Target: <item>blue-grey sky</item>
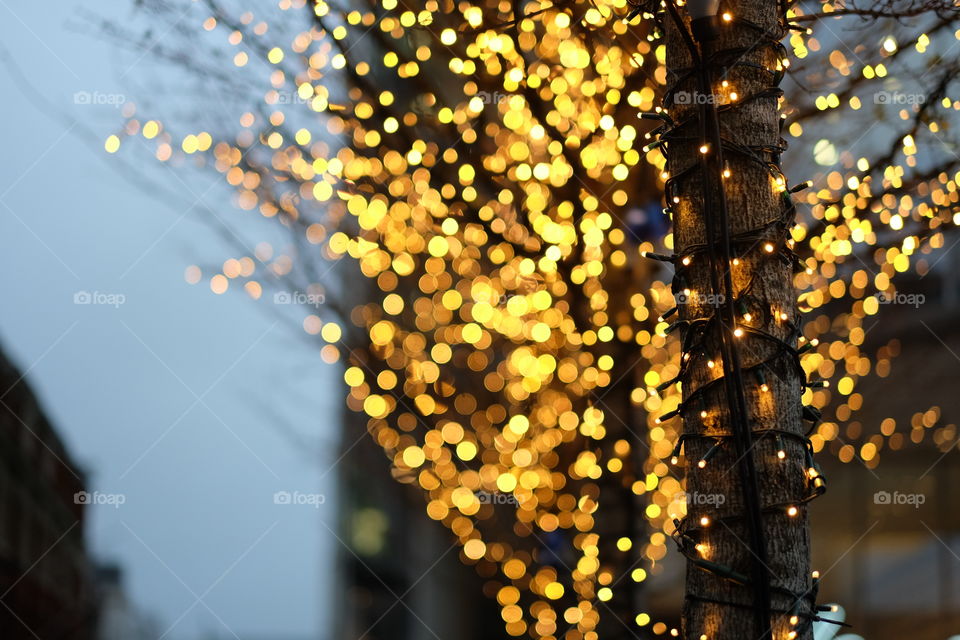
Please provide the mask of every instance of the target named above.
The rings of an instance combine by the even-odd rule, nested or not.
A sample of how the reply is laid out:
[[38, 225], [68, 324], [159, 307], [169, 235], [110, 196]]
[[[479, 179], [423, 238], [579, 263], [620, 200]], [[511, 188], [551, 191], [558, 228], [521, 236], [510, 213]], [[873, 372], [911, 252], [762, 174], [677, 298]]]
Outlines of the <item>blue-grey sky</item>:
[[[73, 456], [89, 473], [89, 490], [124, 496], [123, 506], [95, 505], [88, 510], [87, 542], [97, 558], [122, 563], [130, 595], [141, 608], [158, 617], [169, 638], [320, 637], [334, 543], [323, 523], [332, 525], [335, 472], [329, 472], [341, 398], [328, 391], [336, 375], [296, 333], [239, 291], [215, 296], [206, 284], [187, 285], [183, 271], [189, 264], [217, 264], [234, 253], [200, 219], [203, 210], [171, 207], [144, 193], [116, 173], [110, 163], [133, 162], [161, 183], [183, 190], [165, 168], [143, 152], [118, 158], [83, 140], [67, 122], [44, 113], [30, 93], [19, 92], [7, 66], [0, 66], [4, 79], [3, 153], [0, 157], [0, 235], [3, 239], [0, 333], [6, 351], [19, 363]], [[0, 1], [0, 43], [45, 100], [105, 138], [121, 125], [120, 111], [110, 104], [74, 104], [75, 92], [136, 98], [123, 78], [138, 59], [91, 33], [67, 27], [80, 2], [49, 4]], [[225, 216], [233, 214], [228, 195], [210, 172], [202, 202]], [[325, 494], [323, 506], [274, 504], [277, 491]], [[121, 18], [130, 12], [126, 3], [117, 2]]]

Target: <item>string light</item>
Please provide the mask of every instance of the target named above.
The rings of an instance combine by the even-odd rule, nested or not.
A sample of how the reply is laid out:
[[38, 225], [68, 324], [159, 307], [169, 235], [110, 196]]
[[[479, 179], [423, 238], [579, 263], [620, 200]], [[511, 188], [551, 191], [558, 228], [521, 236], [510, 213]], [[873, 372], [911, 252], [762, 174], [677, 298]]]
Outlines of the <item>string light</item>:
[[[493, 433], [510, 432], [515, 450], [530, 449], [541, 429], [568, 428], [577, 437], [556, 449], [578, 451], [594, 444], [611, 456], [603, 419], [586, 418], [589, 389], [610, 384], [608, 371], [595, 366], [603, 350], [581, 341], [605, 328], [636, 342], [649, 372], [662, 375], [680, 346], [620, 318], [608, 285], [633, 264], [613, 254], [638, 251], [621, 237], [612, 212], [638, 198], [631, 181], [612, 178], [617, 163], [642, 149], [659, 169], [670, 149], [662, 140], [640, 148], [637, 120], [609, 106], [621, 98], [642, 111], [641, 118], [675, 129], [682, 111], [653, 107], [653, 92], [627, 91], [641, 61], [656, 64], [653, 44], [646, 52], [618, 43], [626, 13], [599, 18], [588, 27], [552, 11], [524, 20], [514, 35], [500, 33], [483, 6], [477, 14], [428, 10], [409, 19], [398, 11], [354, 12], [342, 28], [354, 38], [372, 27], [384, 35], [384, 47], [367, 63], [359, 49], [338, 55], [331, 19], [317, 13], [315, 27], [295, 39], [286, 56], [260, 54], [272, 65], [268, 81], [254, 77], [258, 103], [240, 118], [236, 131], [176, 133], [174, 125], [131, 114], [124, 130], [150, 140], [160, 161], [193, 159], [223, 173], [242, 207], [284, 225], [319, 250], [295, 258], [275, 248], [236, 257], [210, 280], [216, 294], [238, 285], [255, 297], [280, 275], [298, 276], [295, 266], [312, 255], [353, 262], [381, 298], [339, 311], [332, 296], [323, 310], [312, 309], [303, 327], [320, 341], [324, 361], [347, 363], [348, 405], [362, 415], [400, 477], [423, 489], [429, 514], [447, 526], [462, 518], [490, 552], [469, 561], [505, 565], [537, 549], [495, 525], [484, 508], [475, 513], [452, 498], [476, 463], [493, 454], [498, 477], [522, 473], [496, 446], [483, 444]], [[864, 169], [837, 163], [807, 196], [815, 223], [793, 231], [809, 257], [799, 268], [798, 280], [815, 294], [804, 299], [805, 312], [840, 302], [826, 276], [832, 269], [872, 282], [874, 275], [854, 271], [857, 247], [882, 255], [878, 271], [891, 279], [941, 241], [953, 218], [956, 169], [936, 167], [929, 178], [910, 177], [908, 163], [892, 160]], [[611, 73], [592, 76], [590, 66], [581, 68], [589, 93], [573, 82], [556, 92], [564, 102], [559, 138], [536, 113], [545, 104], [530, 84], [567, 74], [567, 59], [594, 59], [586, 34], [606, 29], [611, 37], [602, 58]], [[850, 292], [844, 292], [851, 304], [841, 331], [809, 361], [823, 360], [818, 376], [866, 355], [850, 337], [867, 319], [870, 300]], [[565, 490], [549, 484], [535, 490], [550, 497], [539, 509], [593, 537], [593, 516], [580, 508], [562, 509], [559, 500], [596, 481], [599, 458], [564, 476]], [[443, 43], [449, 28], [462, 70], [447, 76], [447, 62], [406, 56], [409, 34], [434, 32]], [[752, 271], [759, 262], [751, 246], [772, 239], [771, 260], [791, 259], [793, 244], [776, 238], [777, 225], [732, 238]], [[582, 202], [558, 186], [571, 177], [588, 178], [615, 195]], [[209, 28], [242, 35], [242, 46], [267, 39], [251, 24], [220, 15]], [[522, 620], [507, 627], [512, 635], [537, 623], [527, 612], [533, 602], [553, 608], [523, 587]], [[424, 80], [444, 85], [431, 96], [405, 90], [382, 91], [399, 75], [411, 88]], [[650, 295], [631, 298], [626, 318], [657, 318]], [[800, 101], [790, 119], [781, 116], [784, 138], [811, 118]], [[566, 304], [581, 294], [602, 316], [578, 319]], [[801, 58], [809, 54], [802, 25], [792, 25], [791, 50]], [[814, 394], [804, 418], [817, 422], [829, 394]], [[751, 28], [749, 22], [724, 11], [719, 29]], [[692, 371], [707, 358], [722, 360], [716, 351], [682, 356]], [[337, 105], [329, 90], [340, 83], [350, 92], [351, 105]], [[512, 415], [529, 411], [523, 434], [506, 427]], [[529, 469], [549, 477], [559, 469], [535, 457]], [[736, 82], [729, 101], [750, 104], [745, 85]], [[489, 153], [473, 142], [478, 131], [499, 142]], [[823, 476], [812, 464], [804, 467], [814, 489], [822, 490]], [[673, 532], [668, 516], [648, 516], [652, 528]], [[527, 560], [524, 573], [537, 585], [543, 565]], [[658, 392], [649, 387], [642, 408], [662, 407]], [[778, 148], [739, 150], [778, 161]], [[582, 151], [582, 163], [560, 151], [568, 141]], [[562, 404], [563, 425], [540, 420]], [[820, 344], [814, 340], [784, 354], [802, 355]], [[775, 181], [781, 197], [803, 190]], [[494, 46], [499, 50], [496, 71], [485, 60]], [[547, 246], [556, 247], [558, 259], [540, 260]], [[777, 67], [787, 69], [791, 61], [778, 48]], [[903, 236], [918, 239], [910, 254], [903, 250]], [[802, 327], [810, 335], [826, 332], [812, 321]], [[831, 54], [828, 68], [840, 69], [848, 63]], [[802, 314], [796, 314], [787, 331], [801, 331]], [[515, 510], [529, 524], [532, 510], [520, 504]], [[594, 630], [582, 621], [573, 632], [581, 637]], [[597, 572], [578, 583], [589, 594]], [[914, 227], [892, 234], [897, 218]], [[652, 21], [659, 7], [634, 13]], [[887, 350], [876, 368], [887, 368], [893, 355]], [[608, 112], [613, 122], [598, 127], [599, 114]], [[663, 551], [662, 544], [650, 542], [650, 558]], [[567, 542], [577, 555], [595, 550]], [[670, 450], [654, 446], [652, 463]], [[662, 471], [653, 491], [665, 495]], [[683, 257], [700, 261], [704, 246]], [[522, 56], [536, 53], [537, 65], [526, 65]], [[754, 306], [760, 328], [768, 314]], [[579, 604], [598, 615], [585, 594]], [[895, 235], [895, 252], [880, 244]], [[933, 123], [941, 119], [932, 109], [923, 109]], [[447, 233], [446, 221], [460, 222], [455, 232]], [[724, 145], [713, 145], [710, 156], [721, 155]], [[817, 431], [818, 447], [830, 436]], [[350, 336], [354, 317], [360, 338]], [[569, 338], [577, 348], [557, 347]], [[679, 179], [664, 170], [665, 183]], [[758, 389], [770, 391], [758, 374]]]
[[712, 445], [698, 462], [698, 467], [702, 469], [706, 467], [709, 460], [713, 458], [719, 450], [722, 444], [722, 441], [717, 441]]
[[[734, 291], [729, 269], [719, 269], [718, 255], [734, 266], [739, 266], [741, 257], [732, 255], [736, 242], [742, 241], [745, 249], [737, 249], [740, 254], [759, 244], [762, 253], [774, 259], [800, 260], [793, 254], [794, 244], [788, 235], [795, 209], [789, 196], [800, 189], [788, 189], [778, 166], [779, 152], [774, 143], [762, 153], [774, 153], [777, 160], [769, 164], [773, 192], [785, 199], [781, 218], [763, 228], [739, 234], [735, 240], [730, 236], [723, 182], [733, 174], [723, 159], [726, 143], [721, 135], [715, 106], [708, 103], [690, 111], [694, 114], [687, 118], [681, 108], [679, 119], [659, 132], [660, 140], [670, 140], [689, 123], [698, 123], [710, 140], [699, 143], [702, 208], [708, 241], [696, 251], [706, 253], [708, 266], [714, 269], [711, 284], [713, 291], [729, 301], [716, 307], [712, 318], [684, 318], [684, 328], [700, 323], [705, 326], [726, 316], [734, 338], [742, 340], [747, 336], [746, 328], [733, 321], [735, 298], [738, 319], [751, 325], [757, 320], [746, 303], [745, 291]], [[725, 385], [732, 426], [730, 432], [714, 442], [698, 460], [696, 468], [704, 469], [725, 438], [730, 438], [737, 448], [745, 511], [741, 516], [747, 521], [752, 559], [755, 609], [758, 629], [768, 628], [771, 618], [770, 579], [766, 569], [760, 501], [756, 486], [756, 471], [753, 465], [753, 446], [744, 440], [756, 436], [747, 423], [746, 395], [737, 347], [720, 340], [722, 376], [713, 381]], [[698, 68], [690, 71], [691, 75], [699, 74], [701, 91], [709, 91], [710, 71], [705, 60], [713, 60], [713, 41], [718, 35], [716, 3], [702, 3], [690, 8], [692, 37], [701, 45], [698, 52], [687, 36], [685, 41]], [[775, 337], [762, 329], [755, 335], [778, 345], [769, 362], [762, 361], [750, 367], [756, 374], [759, 392], [768, 393], [770, 388], [761, 369], [782, 355], [800, 356], [803, 343], [796, 328], [787, 324], [786, 333]], [[728, 577], [733, 573], [730, 568], [688, 556], [691, 562], [704, 569]], [[684, 174], [672, 169], [670, 180], [666, 182], [667, 198], [678, 199], [678, 182]], [[787, 454], [780, 431], [772, 431], [776, 442], [776, 457], [784, 461]], [[668, 1], [666, 5], [677, 29], [686, 29], [674, 3]], [[736, 102], [739, 96], [725, 76], [720, 82], [720, 89], [729, 91], [730, 103]], [[708, 175], [716, 170], [719, 186], [719, 202], [715, 201]], [[682, 520], [674, 537], [682, 551], [687, 545]], [[684, 406], [693, 401], [693, 396], [706, 390], [685, 388]], [[800, 380], [806, 379], [797, 357], [792, 363]], [[801, 432], [787, 431], [790, 436], [803, 441], [809, 450], [809, 442]], [[769, 38], [765, 45], [782, 52], [782, 47], [775, 38]], [[691, 360], [685, 357], [677, 381], [683, 379]], [[787, 516], [794, 517], [800, 512], [795, 503], [786, 507]], [[819, 495], [815, 477], [810, 477], [810, 496]], [[690, 248], [682, 248], [681, 264], [687, 266]], [[716, 369], [716, 359], [704, 356], [708, 369]], [[784, 310], [772, 317], [786, 321], [790, 315]], [[670, 160], [671, 144], [659, 150]], [[708, 516], [701, 516], [700, 525], [705, 528], [710, 522]], [[724, 14], [722, 22], [731, 22], [733, 17]], [[674, 284], [685, 279], [678, 271]], [[762, 268], [763, 260], [752, 268]], [[682, 78], [684, 69], [675, 74]], [[773, 640], [768, 630], [764, 636]], [[783, 467], [788, 473], [793, 467]], [[787, 389], [781, 385], [780, 394]]]

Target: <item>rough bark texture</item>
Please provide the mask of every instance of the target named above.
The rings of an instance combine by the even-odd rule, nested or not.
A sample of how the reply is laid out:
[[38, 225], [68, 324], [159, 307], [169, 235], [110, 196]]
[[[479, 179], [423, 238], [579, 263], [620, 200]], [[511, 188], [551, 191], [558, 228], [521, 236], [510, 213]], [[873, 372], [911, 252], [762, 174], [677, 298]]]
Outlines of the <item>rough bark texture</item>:
[[[749, 533], [744, 518], [743, 490], [734, 447], [727, 442], [702, 470], [696, 463], [712, 445], [708, 439], [696, 437], [685, 440], [688, 496], [722, 496], [723, 504], [687, 504], [692, 538], [703, 547], [700, 557], [729, 567], [745, 576], [753, 575]], [[688, 562], [683, 638], [698, 640], [753, 640], [766, 637], [753, 612], [755, 584], [744, 586], [727, 581]], [[738, 341], [743, 366], [749, 424], [754, 431], [775, 428], [802, 435], [804, 428], [801, 403], [802, 380], [786, 355], [776, 359], [765, 372], [769, 391], [762, 391], [757, 377], [749, 368], [774, 356], [775, 345], [748, 334]], [[791, 266], [765, 252], [761, 242], [731, 267], [735, 293], [751, 284], [751, 325], [787, 341], [791, 326], [799, 323]], [[790, 517], [786, 508], [762, 513], [771, 587], [801, 594], [810, 590], [808, 509], [801, 504], [797, 515]], [[732, 176], [724, 181], [732, 235], [760, 227], [781, 215], [783, 204], [768, 170], [736, 154], [728, 153], [724, 156]], [[807, 493], [804, 443], [801, 438], [783, 438], [786, 459], [777, 458], [778, 441], [771, 437], [754, 437], [752, 451], [759, 479], [760, 503], [764, 506], [795, 502]], [[721, 129], [724, 139], [747, 145], [773, 145], [780, 142], [778, 100], [770, 96], [720, 114]], [[694, 171], [676, 183], [680, 203], [673, 204], [676, 255], [689, 255], [691, 246], [707, 242], [700, 171]], [[723, 384], [716, 384], [699, 400], [686, 404], [682, 413], [686, 433], [729, 434], [733, 429]], [[769, 68], [776, 68], [777, 51], [759, 42], [755, 30], [733, 23], [723, 25], [716, 49], [747, 48], [742, 60]], [[701, 252], [687, 268], [690, 303], [679, 305], [681, 321], [710, 315], [713, 311], [700, 295], [722, 293], [712, 290], [708, 259]], [[778, 36], [779, 3], [768, 0], [733, 0], [724, 4], [724, 10], [770, 30], [770, 36]], [[690, 355], [693, 365], [682, 389], [686, 400], [702, 385], [721, 376], [722, 366], [708, 367], [708, 357], [718, 363], [720, 350], [717, 330], [707, 344], [712, 356]], [[670, 142], [668, 170], [673, 176], [700, 162], [697, 124], [680, 133], [694, 138]], [[680, 71], [691, 67], [691, 59], [675, 25], [668, 17], [666, 36], [668, 79], [672, 83]], [[770, 86], [770, 76], [742, 65], [728, 71], [727, 80], [742, 99]], [[775, 590], [772, 597], [772, 638], [788, 639], [790, 611], [797, 600]], [[696, 104], [670, 106], [670, 115], [678, 122], [699, 111]], [[694, 77], [678, 86], [690, 95], [698, 91]], [[739, 603], [742, 607], [706, 602], [702, 599]], [[813, 638], [809, 630], [796, 634], [799, 640]], [[720, 90], [714, 81], [715, 94], [729, 96], [729, 89]], [[711, 524], [701, 528], [698, 521], [706, 514]], [[778, 317], [782, 311], [788, 315], [786, 322]]]

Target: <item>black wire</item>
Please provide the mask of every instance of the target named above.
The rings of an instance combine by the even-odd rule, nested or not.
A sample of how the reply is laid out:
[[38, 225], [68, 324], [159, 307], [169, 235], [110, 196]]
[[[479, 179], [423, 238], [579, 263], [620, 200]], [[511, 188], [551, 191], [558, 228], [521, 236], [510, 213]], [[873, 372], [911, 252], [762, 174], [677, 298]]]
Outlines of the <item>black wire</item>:
[[[720, 133], [717, 111], [709, 100], [701, 106], [701, 130], [704, 142], [709, 136], [710, 144], [706, 153], [701, 153], [701, 164], [704, 177], [704, 210], [710, 247], [715, 247], [715, 228], [719, 225], [722, 262], [718, 264], [715, 248], [711, 250], [714, 291], [725, 292], [722, 310], [726, 313], [721, 324], [722, 361], [726, 383], [727, 402], [734, 426], [734, 443], [737, 455], [752, 554], [753, 575], [756, 585], [755, 598], [759, 629], [763, 630], [761, 638], [772, 640], [770, 579], [759, 492], [759, 485], [754, 457], [751, 453], [751, 438], [745, 387], [742, 374], [740, 354], [733, 335], [736, 318], [731, 270], [729, 223], [729, 212], [721, 173], [723, 165], [722, 154], [723, 140]], [[708, 61], [712, 56], [712, 44], [701, 42], [702, 60], [698, 75], [699, 88], [703, 95], [713, 94]], [[719, 221], [714, 220], [713, 186], [709, 182], [711, 158], [719, 201]], [[717, 274], [718, 268], [722, 275], [722, 288]]]

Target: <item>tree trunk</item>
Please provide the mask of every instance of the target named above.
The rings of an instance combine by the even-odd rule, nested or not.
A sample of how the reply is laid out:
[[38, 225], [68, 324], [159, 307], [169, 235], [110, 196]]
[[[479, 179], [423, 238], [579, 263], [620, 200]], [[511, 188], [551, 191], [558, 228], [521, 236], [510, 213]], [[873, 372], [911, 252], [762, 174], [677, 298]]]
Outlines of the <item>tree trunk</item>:
[[[703, 56], [712, 69], [707, 96], [699, 85], [689, 48], [672, 18], [666, 17], [666, 58], [669, 83], [677, 83], [665, 106], [678, 126], [668, 137], [668, 173], [674, 177], [668, 196], [673, 213], [677, 276], [674, 295], [689, 289], [678, 305], [686, 362], [682, 378], [688, 513], [677, 537], [688, 558], [683, 637], [694, 640], [761, 640], [765, 638], [809, 640], [815, 590], [809, 569], [809, 536], [806, 500], [815, 493], [804, 431], [801, 398], [804, 382], [795, 350], [800, 322], [793, 282], [792, 254], [786, 241], [793, 215], [782, 186], [757, 157], [779, 165], [780, 123], [777, 94], [768, 91], [775, 82], [770, 73], [757, 68], [777, 69], [782, 54], [775, 44], [782, 36], [779, 20], [782, 7], [776, 1], [730, 0], [723, 5], [735, 18], [721, 21], [720, 36]], [[721, 207], [720, 181], [725, 191], [732, 250], [724, 256], [721, 226], [714, 222], [714, 262], [707, 251], [711, 214], [716, 221]], [[719, 126], [724, 142], [721, 149], [700, 147], [710, 139], [710, 93], [720, 106]], [[739, 456], [735, 440], [738, 390], [744, 388], [745, 411]], [[755, 472], [756, 534], [749, 525], [751, 483], [747, 470], [752, 461]], [[757, 604], [765, 581], [769, 581], [769, 621]], [[726, 321], [694, 322], [714, 316], [725, 317]], [[739, 386], [733, 368], [740, 361]], [[723, 332], [729, 346], [724, 359]], [[729, 169], [729, 177], [721, 179], [720, 170]], [[738, 235], [762, 229], [748, 238]], [[714, 203], [707, 211], [705, 196]], [[749, 146], [755, 158], [742, 151]], [[784, 224], [767, 226], [781, 218]], [[771, 41], [760, 38], [764, 30]]]

